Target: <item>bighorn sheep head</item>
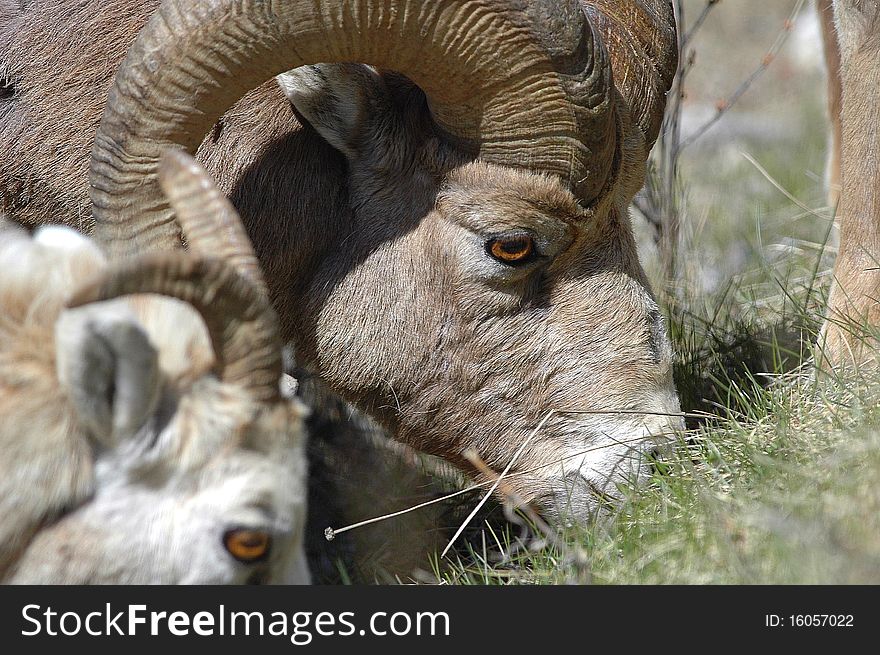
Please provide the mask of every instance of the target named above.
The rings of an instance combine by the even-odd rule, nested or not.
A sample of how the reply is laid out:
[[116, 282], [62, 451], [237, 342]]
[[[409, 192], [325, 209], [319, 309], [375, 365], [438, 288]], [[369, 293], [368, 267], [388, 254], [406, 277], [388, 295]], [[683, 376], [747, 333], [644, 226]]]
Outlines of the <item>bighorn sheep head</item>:
[[297, 401], [283, 398], [279, 390], [281, 363], [277, 323], [252, 252], [234, 212], [200, 168], [183, 153], [171, 153], [162, 168], [162, 182], [195, 252], [154, 253], [109, 265], [93, 243], [67, 228], [42, 228], [33, 240], [19, 228], [4, 227], [0, 241], [0, 443], [4, 452], [0, 490], [0, 580], [19, 583], [179, 583], [308, 582], [301, 539], [305, 510], [304, 411]]

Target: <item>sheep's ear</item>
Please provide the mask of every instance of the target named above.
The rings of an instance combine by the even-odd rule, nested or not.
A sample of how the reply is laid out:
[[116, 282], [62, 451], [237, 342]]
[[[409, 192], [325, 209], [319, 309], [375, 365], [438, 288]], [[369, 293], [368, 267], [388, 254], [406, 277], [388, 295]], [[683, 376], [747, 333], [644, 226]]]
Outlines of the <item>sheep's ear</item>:
[[147, 335], [134, 318], [123, 311], [114, 311], [106, 304], [102, 306], [94, 305], [65, 312], [56, 328], [59, 378], [75, 408], [82, 425], [91, 432], [98, 441], [109, 447], [137, 433], [155, 411], [159, 395], [160, 384], [157, 352], [150, 342]]
[[382, 114], [381, 103], [387, 103], [387, 94], [382, 78], [372, 67], [361, 64], [318, 64], [298, 68], [278, 76], [277, 80], [282, 90], [297, 110], [326, 141], [349, 159], [353, 159], [357, 154], [359, 144], [365, 143], [364, 133], [377, 123], [371, 119], [378, 113]]

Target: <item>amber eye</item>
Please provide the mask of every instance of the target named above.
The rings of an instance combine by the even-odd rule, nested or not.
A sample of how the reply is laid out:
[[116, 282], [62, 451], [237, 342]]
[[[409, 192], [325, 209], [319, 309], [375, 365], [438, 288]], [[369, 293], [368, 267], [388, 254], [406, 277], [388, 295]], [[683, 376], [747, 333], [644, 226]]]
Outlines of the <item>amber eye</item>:
[[266, 558], [271, 548], [271, 538], [269, 534], [263, 531], [243, 529], [234, 529], [226, 532], [223, 537], [223, 545], [230, 554], [241, 562], [248, 563], [259, 561]]
[[491, 256], [502, 263], [514, 265], [524, 263], [532, 259], [535, 253], [534, 240], [531, 235], [524, 233], [512, 233], [514, 234], [503, 235], [489, 240], [486, 245], [487, 251]]

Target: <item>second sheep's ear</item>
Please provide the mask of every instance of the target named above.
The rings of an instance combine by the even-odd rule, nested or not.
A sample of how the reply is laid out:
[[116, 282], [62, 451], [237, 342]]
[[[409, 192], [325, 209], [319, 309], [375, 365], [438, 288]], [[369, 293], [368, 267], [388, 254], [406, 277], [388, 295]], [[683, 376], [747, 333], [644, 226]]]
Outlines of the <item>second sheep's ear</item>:
[[367, 131], [377, 129], [382, 123], [374, 118], [388, 101], [383, 79], [372, 67], [362, 64], [320, 64], [301, 67], [279, 75], [277, 80], [281, 88], [295, 108], [326, 141], [350, 160], [357, 156], [359, 145], [373, 142]]
[[134, 436], [145, 424], [155, 410], [159, 395], [160, 381], [157, 352], [138, 323], [125, 311], [111, 312], [94, 305], [67, 311], [59, 321], [56, 331], [59, 378], [72, 403], [83, 426], [90, 431], [97, 441], [107, 447], [112, 447], [122, 440]]

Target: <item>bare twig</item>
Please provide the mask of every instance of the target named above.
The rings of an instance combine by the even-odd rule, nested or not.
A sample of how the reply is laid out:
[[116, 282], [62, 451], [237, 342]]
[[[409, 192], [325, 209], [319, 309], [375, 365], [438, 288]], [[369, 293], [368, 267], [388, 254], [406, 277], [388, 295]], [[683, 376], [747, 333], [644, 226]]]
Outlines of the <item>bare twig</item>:
[[367, 525], [399, 516], [470, 492], [488, 484], [488, 482], [483, 482], [429, 501], [424, 502], [408, 508], [362, 521], [340, 528], [335, 528], [329, 527], [325, 528], [324, 535], [327, 541], [331, 541], [339, 534]]
[[684, 211], [682, 205], [687, 199], [679, 173], [679, 163], [683, 151], [699, 139], [722, 119], [772, 63], [793, 28], [795, 19], [803, 7], [804, 0], [797, 0], [789, 16], [770, 48], [750, 75], [738, 85], [730, 96], [717, 102], [715, 115], [684, 140], [681, 134], [682, 105], [685, 98], [685, 83], [696, 59], [695, 52], [690, 45], [720, 0], [707, 0], [694, 22], [686, 28], [683, 0], [675, 0], [673, 6], [679, 28], [679, 59], [675, 78], [669, 94], [661, 132], [652, 153], [645, 185], [633, 201], [633, 205], [654, 230], [654, 240], [658, 247], [662, 271], [666, 280], [671, 282], [676, 276], [680, 218]]
[[680, 201], [678, 168], [682, 103], [684, 98], [684, 84], [687, 74], [693, 63], [693, 53], [687, 55], [684, 48], [686, 41], [694, 35], [717, 2], [708, 0], [694, 27], [684, 36], [684, 11], [683, 0], [675, 0], [673, 7], [678, 27], [678, 45], [679, 55], [676, 73], [668, 98], [660, 135], [655, 145], [652, 159], [649, 164], [645, 185], [634, 203], [637, 209], [654, 228], [654, 239], [659, 249], [662, 269], [667, 280], [674, 280], [676, 272], [679, 228]]
[[[710, 12], [721, 0], [707, 0], [706, 3], [697, 18], [684, 35], [680, 41], [680, 51], [684, 51], [687, 46], [698, 31], [708, 16]], [[679, 0], [679, 6], [678, 10], [681, 17], [683, 9]]]
[[789, 16], [785, 21], [773, 44], [761, 60], [759, 64], [740, 84], [729, 97], [718, 101], [716, 105], [716, 114], [680, 144], [680, 150], [683, 150], [698, 140], [726, 114], [748, 90], [757, 79], [769, 68], [794, 27], [795, 19], [803, 8], [804, 0], [797, 0]]

